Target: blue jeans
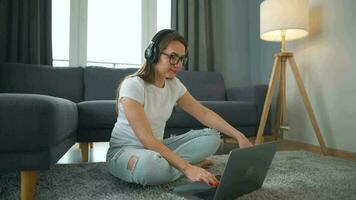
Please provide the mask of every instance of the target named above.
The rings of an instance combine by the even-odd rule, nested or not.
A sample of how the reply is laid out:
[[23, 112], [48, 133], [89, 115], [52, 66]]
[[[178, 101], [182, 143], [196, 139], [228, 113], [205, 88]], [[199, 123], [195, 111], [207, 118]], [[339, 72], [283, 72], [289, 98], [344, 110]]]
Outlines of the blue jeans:
[[[145, 185], [153, 185], [162, 184], [174, 181], [183, 175], [181, 172], [169, 164], [167, 160], [158, 153], [154, 151], [146, 149], [142, 147], [134, 147], [128, 146], [126, 147], [116, 148], [109, 150], [111, 156], [107, 158], [108, 167], [111, 174], [125, 181]], [[196, 130], [192, 130], [184, 134], [163, 140], [163, 143], [174, 152], [182, 158], [192, 164], [198, 163], [216, 152], [220, 144], [220, 135], [217, 130], [205, 128], [207, 129]], [[133, 156], [137, 158], [131, 169], [128, 168], [128, 162]]]

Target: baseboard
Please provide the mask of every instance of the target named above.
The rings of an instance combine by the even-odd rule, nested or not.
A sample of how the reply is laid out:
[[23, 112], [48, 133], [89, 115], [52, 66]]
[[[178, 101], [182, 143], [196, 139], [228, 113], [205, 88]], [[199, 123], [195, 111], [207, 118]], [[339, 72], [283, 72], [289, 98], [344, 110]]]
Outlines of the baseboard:
[[[356, 160], [356, 153], [347, 151], [330, 148], [327, 148], [327, 155], [342, 158], [352, 160]], [[317, 153], [321, 153], [321, 150], [319, 146], [305, 143], [299, 141], [287, 140], [284, 139], [285, 142], [300, 146], [303, 149], [312, 152]]]
[[[290, 150], [297, 150], [299, 149], [312, 152], [315, 153], [321, 154], [321, 150], [319, 146], [305, 143], [298, 141], [290, 140], [282, 139], [284, 140], [280, 140], [280, 142], [279, 149]], [[328, 148], [327, 151], [327, 155], [350, 160], [355, 160], [356, 162], [356, 153], [347, 151], [330, 148]], [[274, 137], [272, 136], [264, 136], [264, 142], [269, 142], [274, 141]], [[229, 143], [236, 143], [237, 141], [231, 138], [224, 138], [226, 139], [222, 142]], [[249, 139], [253, 144], [256, 138], [253, 137]]]

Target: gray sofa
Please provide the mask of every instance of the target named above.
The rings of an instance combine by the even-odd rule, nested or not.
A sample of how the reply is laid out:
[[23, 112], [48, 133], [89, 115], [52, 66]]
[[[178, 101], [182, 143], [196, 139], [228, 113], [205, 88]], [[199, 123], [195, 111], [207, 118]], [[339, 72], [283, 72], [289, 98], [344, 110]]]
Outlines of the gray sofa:
[[[8, 63], [2, 63], [0, 68], [0, 172], [19, 171], [23, 172], [49, 169], [51, 165], [55, 164], [76, 141], [82, 144], [83, 156], [87, 156], [88, 142], [98, 142], [109, 141], [112, 128], [116, 120], [117, 114], [114, 100], [117, 86], [126, 75], [133, 73], [136, 69], [129, 68], [125, 69], [114, 69], [99, 67], [75, 67], [59, 68], [48, 66]], [[177, 75], [191, 93], [195, 97], [205, 105], [218, 113], [230, 123], [249, 137], [255, 136], [256, 134], [267, 88], [266, 84], [242, 88], [226, 88], [221, 74], [217, 72], [191, 72], [183, 71]], [[183, 133], [191, 129], [198, 129], [203, 127], [200, 123], [185, 113], [180, 108], [175, 107], [171, 117], [167, 123], [165, 137]], [[266, 134], [272, 133], [269, 119], [265, 129]]]

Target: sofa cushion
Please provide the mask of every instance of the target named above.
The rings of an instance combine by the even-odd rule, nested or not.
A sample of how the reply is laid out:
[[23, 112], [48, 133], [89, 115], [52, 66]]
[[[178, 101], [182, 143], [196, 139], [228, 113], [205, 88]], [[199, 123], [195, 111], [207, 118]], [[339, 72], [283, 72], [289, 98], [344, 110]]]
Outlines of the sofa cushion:
[[0, 93], [16, 93], [39, 94], [48, 95], [56, 97], [59, 97], [70, 100], [74, 102], [79, 102], [83, 100], [83, 69], [80, 67], [55, 67], [42, 65], [38, 65], [15, 63], [3, 63], [0, 67]]
[[92, 128], [95, 129], [110, 128], [112, 129], [116, 121], [117, 117], [116, 104], [115, 100], [98, 100], [96, 101], [89, 101], [81, 102], [77, 104], [78, 108], [79, 120], [79, 128], [82, 129], [88, 129]]
[[225, 86], [224, 81], [222, 75], [218, 72], [198, 72], [186, 71], [182, 71], [176, 75], [187, 88], [190, 93], [198, 100], [203, 101], [223, 101], [226, 99], [225, 90]]
[[[207, 107], [214, 111], [225, 119], [227, 122], [233, 126], [255, 126], [257, 121], [256, 110], [256, 106], [253, 102], [233, 101], [201, 101], [202, 104]], [[191, 128], [198, 127], [202, 127], [202, 124], [177, 106], [175, 106], [174, 112], [170, 118], [167, 123], [167, 128], [180, 128], [193, 127]]]
[[[113, 128], [117, 118], [116, 103], [114, 100], [99, 100], [95, 101], [87, 101], [78, 103], [79, 125], [79, 129], [102, 129]], [[201, 101], [201, 103], [214, 111], [224, 118], [228, 122], [234, 126], [255, 126], [257, 118], [256, 113], [256, 105], [252, 103], [248, 102], [236, 101]], [[198, 127], [202, 127], [202, 124], [188, 114], [176, 105], [171, 117], [167, 122], [167, 128], [178, 127], [176, 128]]]
[[110, 141], [111, 135], [111, 134], [113, 127], [109, 127], [111, 128], [93, 128], [83, 129], [79, 129], [77, 135], [77, 142], [105, 142]]
[[84, 97], [85, 101], [98, 100], [114, 100], [116, 96], [116, 91], [118, 86], [125, 77], [137, 71], [137, 68], [122, 68], [118, 69], [99, 67], [92, 66], [84, 68]]

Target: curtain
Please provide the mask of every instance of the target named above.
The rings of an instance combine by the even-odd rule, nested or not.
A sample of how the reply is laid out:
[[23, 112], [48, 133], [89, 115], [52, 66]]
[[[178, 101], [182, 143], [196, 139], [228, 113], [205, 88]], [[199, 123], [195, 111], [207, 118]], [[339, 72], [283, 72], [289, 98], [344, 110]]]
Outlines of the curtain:
[[[254, 45], [260, 41], [258, 34], [249, 34], [252, 33], [258, 33], [259, 26], [256, 22], [255, 10], [259, 8], [259, 3], [255, 3], [251, 0], [172, 0], [171, 20], [172, 29], [176, 29], [180, 33], [188, 40], [189, 49], [188, 56], [188, 63], [185, 70], [194, 71], [216, 71], [222, 74], [227, 87], [244, 86], [250, 85], [251, 81], [251, 70], [250, 63], [256, 66], [256, 58], [250, 55], [250, 52], [259, 52], [259, 46]], [[251, 15], [249, 11], [253, 11]], [[258, 27], [256, 32], [256, 26]]]
[[52, 21], [52, 4], [51, 0], [0, 0], [0, 62], [11, 62], [33, 64], [37, 64], [52, 65], [52, 35], [51, 31]]
[[185, 70], [192, 71], [214, 71], [214, 36], [212, 18], [212, 9], [211, 0], [172, 0], [171, 7], [171, 23], [172, 29], [177, 31], [184, 36], [188, 43], [188, 62], [185, 67]]

